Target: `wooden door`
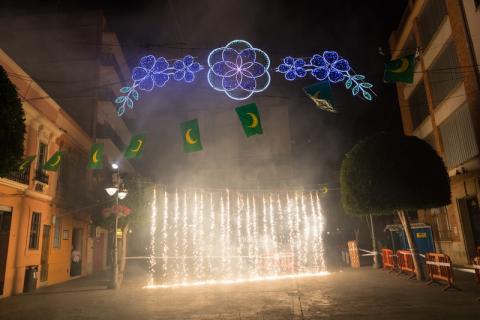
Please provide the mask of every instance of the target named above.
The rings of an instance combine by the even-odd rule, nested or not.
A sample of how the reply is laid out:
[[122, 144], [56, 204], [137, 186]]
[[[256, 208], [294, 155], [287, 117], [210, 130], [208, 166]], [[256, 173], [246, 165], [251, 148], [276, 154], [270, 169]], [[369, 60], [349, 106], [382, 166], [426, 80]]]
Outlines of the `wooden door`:
[[43, 228], [42, 244], [41, 257], [41, 267], [40, 282], [44, 282], [48, 280], [48, 260], [50, 244], [50, 225], [44, 225]]

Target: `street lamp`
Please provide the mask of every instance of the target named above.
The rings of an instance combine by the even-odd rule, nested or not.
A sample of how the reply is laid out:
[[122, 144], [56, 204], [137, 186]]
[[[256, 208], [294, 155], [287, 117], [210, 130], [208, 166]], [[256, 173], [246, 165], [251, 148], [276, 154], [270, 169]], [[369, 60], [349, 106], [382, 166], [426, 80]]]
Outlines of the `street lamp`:
[[[119, 165], [113, 162], [112, 167], [115, 171], [112, 176], [112, 180], [113, 186], [105, 188], [105, 190], [110, 197], [116, 195], [115, 198], [116, 209], [118, 210], [118, 205], [119, 199], [123, 199], [127, 196], [128, 192], [125, 188], [120, 189], [120, 185], [121, 181], [119, 174]], [[118, 226], [118, 213], [115, 213], [114, 239], [113, 245], [114, 247], [114, 256], [112, 270], [112, 277], [108, 287], [112, 289], [118, 289], [118, 249], [117, 234], [116, 234]]]

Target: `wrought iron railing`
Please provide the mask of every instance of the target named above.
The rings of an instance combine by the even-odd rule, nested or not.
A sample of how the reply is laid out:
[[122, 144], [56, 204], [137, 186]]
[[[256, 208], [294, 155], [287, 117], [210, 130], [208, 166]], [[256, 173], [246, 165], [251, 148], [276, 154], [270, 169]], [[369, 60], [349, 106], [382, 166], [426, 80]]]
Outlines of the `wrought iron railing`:
[[4, 178], [24, 184], [29, 185], [30, 169], [28, 166], [23, 172], [17, 171], [11, 172]]

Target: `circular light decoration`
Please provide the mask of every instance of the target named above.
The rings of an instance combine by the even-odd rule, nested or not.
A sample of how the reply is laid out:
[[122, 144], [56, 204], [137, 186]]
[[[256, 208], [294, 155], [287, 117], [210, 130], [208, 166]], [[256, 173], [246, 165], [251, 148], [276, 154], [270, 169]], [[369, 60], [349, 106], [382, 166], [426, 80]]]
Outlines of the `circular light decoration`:
[[[263, 50], [253, 47], [249, 42], [242, 40], [235, 40], [230, 42], [225, 46], [212, 50], [208, 56], [208, 81], [211, 87], [218, 91], [224, 92], [230, 98], [236, 100], [246, 100], [255, 93], [264, 91], [268, 88], [271, 78], [269, 73], [270, 61], [268, 56]], [[188, 55], [181, 59], [169, 60], [163, 57], [157, 58], [153, 55], [148, 55], [141, 58], [138, 65], [132, 71], [132, 85], [120, 88], [121, 95], [114, 100], [117, 105], [117, 114], [120, 116], [124, 114], [127, 108], [133, 109], [134, 101], [139, 101], [139, 91], [151, 92], [155, 87], [164, 87], [170, 79], [192, 83], [196, 77], [196, 73], [204, 69], [192, 56]], [[282, 74], [289, 81], [310, 76], [319, 81], [328, 81], [332, 83], [344, 82], [345, 86], [355, 96], [359, 95], [368, 100], [372, 100], [372, 84], [363, 80], [365, 76], [355, 73], [347, 60], [343, 58], [335, 51], [325, 51], [321, 54], [315, 54], [310, 59], [285, 57], [280, 65], [274, 70]]]
[[189, 54], [182, 59], [169, 61], [162, 57], [157, 58], [152, 55], [141, 57], [139, 65], [132, 70], [132, 77], [133, 83], [131, 86], [123, 87], [119, 90], [123, 95], [117, 97], [115, 101], [117, 105], [117, 113], [119, 117], [126, 111], [126, 107], [132, 109], [135, 101], [139, 101], [139, 94], [138, 90], [149, 92], [156, 87], [164, 87], [168, 80], [173, 79], [177, 81], [184, 81], [191, 84], [195, 79], [195, 73], [200, 71], [204, 68]]
[[283, 74], [286, 80], [292, 81], [298, 78], [304, 78], [309, 74], [317, 80], [322, 81], [328, 81], [332, 83], [337, 83], [345, 81], [345, 85], [347, 89], [351, 89], [354, 96], [361, 92], [363, 97], [367, 100], [372, 100], [371, 88], [374, 86], [370, 83], [364, 82], [365, 76], [353, 73], [349, 63], [347, 60], [339, 56], [337, 52], [333, 51], [324, 51], [323, 54], [315, 54], [310, 59], [306, 60], [302, 58], [294, 58], [290, 56], [284, 58], [282, 63], [276, 69], [276, 71]]
[[233, 40], [224, 47], [217, 48], [210, 52], [208, 59], [209, 70], [208, 73], [208, 82], [215, 90], [224, 92], [229, 97], [235, 100], [245, 100], [255, 93], [263, 91], [270, 85], [270, 75], [268, 71], [270, 64], [270, 60], [267, 54], [263, 51], [254, 47], [246, 41], [242, 40]]

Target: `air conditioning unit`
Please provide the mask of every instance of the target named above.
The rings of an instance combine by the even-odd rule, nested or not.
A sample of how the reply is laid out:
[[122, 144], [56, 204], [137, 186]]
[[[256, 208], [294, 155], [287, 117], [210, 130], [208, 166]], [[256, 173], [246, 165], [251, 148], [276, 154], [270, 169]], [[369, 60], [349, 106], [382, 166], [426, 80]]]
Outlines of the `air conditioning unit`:
[[34, 191], [46, 194], [48, 189], [48, 184], [46, 184], [42, 182], [36, 180], [35, 182], [34, 180]]

